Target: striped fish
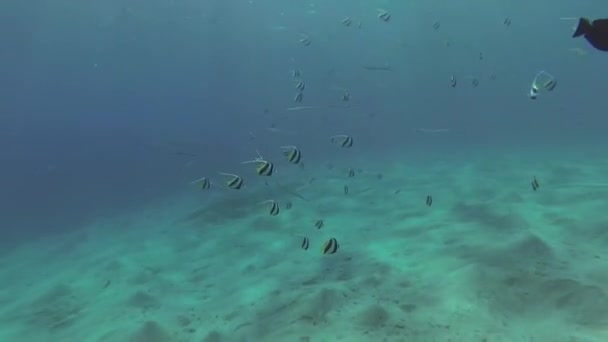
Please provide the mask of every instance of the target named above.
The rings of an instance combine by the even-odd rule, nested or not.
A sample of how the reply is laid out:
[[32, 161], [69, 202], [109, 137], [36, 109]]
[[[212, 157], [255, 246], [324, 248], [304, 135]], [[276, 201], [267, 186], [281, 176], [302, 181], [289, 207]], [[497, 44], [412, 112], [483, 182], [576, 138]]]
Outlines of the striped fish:
[[192, 181], [191, 184], [193, 184], [200, 188], [202, 190], [207, 190], [211, 188], [211, 183], [209, 179], [205, 177], [202, 177], [202, 178]]
[[228, 173], [219, 172], [219, 174], [230, 178], [226, 181], [226, 183], [227, 187], [231, 189], [238, 190], [242, 189], [245, 186], [243, 178], [237, 175]]
[[289, 163], [294, 164], [299, 164], [301, 161], [302, 155], [300, 149], [295, 146], [281, 146], [282, 149], [284, 149], [283, 154], [287, 159]]
[[325, 254], [333, 254], [337, 252], [339, 248], [339, 244], [335, 238], [330, 238], [329, 240], [325, 242], [322, 248], [322, 253]]
[[336, 143], [340, 146], [344, 148], [349, 148], [353, 146], [353, 142], [354, 142], [353, 138], [347, 135], [335, 135], [329, 138], [332, 143]]

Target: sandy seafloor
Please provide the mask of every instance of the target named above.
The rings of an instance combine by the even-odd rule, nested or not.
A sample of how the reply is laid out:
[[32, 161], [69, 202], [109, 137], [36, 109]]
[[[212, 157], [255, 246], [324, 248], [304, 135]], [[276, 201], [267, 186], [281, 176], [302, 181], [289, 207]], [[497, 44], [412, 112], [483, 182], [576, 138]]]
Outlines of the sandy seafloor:
[[[0, 304], [0, 341], [37, 342], [181, 342], [260, 341], [295, 342], [360, 341], [573, 342], [608, 341], [608, 161], [600, 150], [592, 154], [555, 149], [552, 153], [528, 152], [465, 153], [447, 159], [438, 157], [365, 164], [359, 159], [357, 176], [348, 178], [345, 165], [338, 163], [330, 170], [326, 166], [283, 169], [280, 175], [284, 189], [297, 190], [307, 201], [259, 183], [238, 192], [216, 190], [204, 192], [189, 188], [182, 197], [167, 199], [143, 210], [119, 217], [106, 217], [73, 233], [29, 242], [4, 253], [1, 258]], [[274, 218], [255, 204], [270, 197], [280, 202], [282, 212]], [[321, 255], [321, 244], [332, 236], [342, 245], [335, 255]], [[308, 236], [312, 245], [308, 251], [300, 249], [300, 235]], [[529, 183], [535, 175], [541, 186], [535, 193]], [[434, 196], [431, 208], [424, 204], [427, 194]], [[325, 226], [318, 231], [313, 224], [323, 218]], [[351, 188], [348, 197], [343, 194], [344, 184]], [[288, 199], [294, 206], [287, 211], [284, 206]]]

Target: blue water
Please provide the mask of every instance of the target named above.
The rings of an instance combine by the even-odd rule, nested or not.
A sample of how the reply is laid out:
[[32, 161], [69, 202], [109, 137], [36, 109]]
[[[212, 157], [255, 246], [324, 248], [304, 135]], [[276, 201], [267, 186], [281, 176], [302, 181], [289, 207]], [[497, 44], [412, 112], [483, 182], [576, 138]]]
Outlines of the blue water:
[[[508, 149], [512, 153], [543, 155], [543, 149], [558, 159], [560, 154], [579, 155], [606, 146], [607, 53], [595, 50], [582, 38], [571, 38], [576, 20], [559, 20], [563, 17], [608, 17], [608, 4], [599, 0], [571, 1], [478, 1], [302, 1], [222, 0], [28, 1], [6, 0], [0, 6], [0, 246], [8, 250], [38, 238], [78, 230], [101, 217], [117, 216], [192, 190], [188, 183], [207, 174], [216, 177], [218, 171], [243, 174], [249, 170], [239, 163], [256, 157], [256, 148], [265, 158], [280, 159], [280, 145], [297, 145], [304, 150], [308, 163], [322, 165], [355, 159], [358, 167], [380, 171], [379, 159], [399, 161], [415, 157], [439, 160]], [[527, 96], [534, 76], [544, 69], [558, 81], [556, 89], [532, 100]], [[329, 136], [345, 133], [355, 137], [357, 150], [337, 157]], [[290, 72], [299, 69], [306, 84], [302, 103], [294, 103], [295, 81]], [[376, 18], [377, 8], [387, 9], [392, 16], [388, 23]], [[390, 71], [364, 69], [389, 62]], [[302, 45], [300, 32], [310, 37], [311, 45]], [[345, 88], [352, 94], [349, 102], [341, 101]], [[319, 108], [288, 111], [293, 106], [314, 106]], [[417, 128], [447, 130], [443, 132], [416, 132]], [[340, 22], [347, 16], [354, 21], [349, 28]], [[456, 88], [449, 85], [452, 74], [458, 81]], [[251, 178], [251, 184], [261, 184], [263, 180]], [[480, 83], [473, 87], [471, 75]], [[510, 17], [511, 26], [502, 23]]]

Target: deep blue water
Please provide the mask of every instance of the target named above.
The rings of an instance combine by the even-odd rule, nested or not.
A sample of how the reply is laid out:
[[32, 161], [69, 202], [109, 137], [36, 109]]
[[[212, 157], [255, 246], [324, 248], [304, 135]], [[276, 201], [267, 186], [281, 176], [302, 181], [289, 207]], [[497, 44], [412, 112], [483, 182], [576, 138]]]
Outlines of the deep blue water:
[[[7, 1], [0, 4], [0, 239], [8, 246], [44, 234], [79, 228], [100, 216], [112, 216], [188, 190], [187, 183], [203, 174], [239, 169], [238, 162], [255, 157], [255, 148], [266, 154], [277, 154], [276, 146], [287, 144], [305, 146], [308, 154], [320, 161], [332, 161], [327, 149], [328, 136], [347, 132], [357, 137], [358, 157], [388, 155], [460, 152], [493, 146], [527, 149], [548, 146], [588, 145], [596, 147], [606, 143], [607, 53], [595, 51], [582, 39], [571, 39], [573, 21], [562, 21], [559, 17], [608, 16], [608, 5], [603, 1], [385, 1], [370, 3], [362, 1], [217, 1]], [[340, 88], [347, 88], [353, 96], [347, 109], [325, 109], [288, 112], [295, 90], [290, 70], [300, 69], [307, 84], [303, 106], [342, 105]], [[532, 102], [527, 95], [533, 76], [542, 69], [551, 72], [559, 81], [556, 89]], [[411, 130], [418, 128], [449, 128], [450, 134], [420, 135]], [[391, 72], [364, 70], [362, 65], [379, 64], [389, 61]], [[387, 23], [377, 20], [375, 8], [388, 8], [393, 18]], [[362, 22], [362, 28], [346, 27], [339, 22], [346, 16]], [[271, 124], [296, 134], [290, 138], [266, 130]], [[306, 47], [298, 42], [302, 31], [311, 38], [312, 44]], [[458, 87], [450, 87], [450, 75], [457, 76]], [[585, 57], [572, 52], [572, 47], [586, 50]], [[477, 88], [470, 84], [469, 74], [479, 79]], [[510, 27], [502, 24], [506, 17], [513, 21]]]

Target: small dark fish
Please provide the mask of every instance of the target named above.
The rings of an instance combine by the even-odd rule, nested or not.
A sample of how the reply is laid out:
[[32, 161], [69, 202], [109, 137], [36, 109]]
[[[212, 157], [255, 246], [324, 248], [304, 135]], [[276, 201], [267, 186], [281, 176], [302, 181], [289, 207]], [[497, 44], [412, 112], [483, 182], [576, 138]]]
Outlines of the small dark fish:
[[382, 180], [383, 178], [383, 174], [382, 173], [378, 173], [376, 177], [378, 180]]
[[401, 191], [401, 189], [398, 189], [394, 191], [394, 194], [399, 194]]
[[481, 60], [485, 59], [483, 58], [483, 54], [481, 51], [479, 54], [479, 59]]
[[349, 193], [349, 189], [347, 185], [345, 185], [343, 190], [344, 194], [344, 195], [348, 195]]
[[438, 29], [440, 28], [440, 24], [438, 21], [433, 24], [433, 29], [437, 30]]
[[353, 138], [347, 135], [335, 135], [331, 137], [330, 136], [330, 141], [336, 143], [338, 143], [341, 147], [348, 148], [352, 147], [354, 142]]
[[308, 250], [309, 246], [309, 239], [307, 237], [303, 237], [303, 240], [301, 244], [301, 249], [306, 250]]
[[532, 182], [531, 180], [531, 184], [533, 191], [537, 191], [539, 187], [539, 184], [536, 177], [533, 177]]
[[351, 168], [350, 168], [348, 172], [348, 177], [354, 177], [355, 175], [355, 170]]
[[317, 229], [321, 229], [324, 225], [324, 220], [321, 219], [315, 222], [315, 226]]
[[271, 176], [274, 172], [274, 165], [270, 162], [262, 160], [260, 160], [257, 168], [256, 169], [257, 174], [261, 176]]
[[608, 51], [608, 19], [598, 19], [591, 21], [589, 19], [580, 17], [577, 27], [572, 37], [574, 38], [582, 36], [595, 48], [602, 51]]
[[303, 98], [303, 93], [300, 92], [296, 94], [294, 98], [294, 102], [297, 103], [298, 103], [302, 102]]
[[206, 190], [210, 189], [211, 185], [211, 183], [209, 179], [205, 177], [203, 177], [201, 178], [191, 182], [193, 184], [197, 185], [200, 189], [205, 190]]
[[242, 164], [253, 163], [257, 163], [256, 172], [259, 176], [271, 176], [275, 171], [275, 169], [274, 164], [261, 158], [257, 158], [257, 159], [249, 161], [242, 162]]
[[284, 149], [283, 154], [287, 159], [289, 163], [293, 164], [297, 164], [301, 162], [302, 155], [300, 149], [295, 146], [281, 146], [282, 149]]
[[427, 206], [431, 206], [433, 202], [433, 199], [431, 195], [427, 195], [426, 198], [426, 204]]
[[292, 208], [292, 203], [291, 201], [287, 201], [285, 205], [285, 209], [289, 210], [290, 209]]
[[276, 216], [279, 214], [280, 210], [279, 206], [277, 202], [273, 200], [268, 200], [258, 204], [258, 205], [271, 204], [270, 208], [269, 213], [271, 216]]
[[303, 91], [305, 89], [306, 85], [304, 81], [299, 81], [296, 85], [296, 89], [301, 90], [299, 91]]
[[111, 280], [107, 280], [103, 286], [102, 288], [104, 289], [108, 288], [111, 284]]
[[349, 91], [345, 91], [344, 95], [343, 93], [342, 101], [347, 102], [349, 101], [351, 96]]
[[311, 40], [310, 39], [306, 34], [300, 33], [301, 39], [299, 41], [301, 44], [305, 46], [309, 46], [311, 44]]
[[475, 77], [473, 77], [472, 80], [472, 85], [473, 87], [477, 87], [479, 84], [479, 82], [477, 78]]
[[337, 252], [340, 246], [339, 245], [338, 241], [334, 238], [330, 238], [329, 240], [325, 242], [322, 248], [322, 253], [325, 254], [333, 254]]
[[377, 16], [378, 18], [386, 22], [387, 22], [390, 20], [391, 16], [387, 11], [380, 9], [378, 9], [378, 13], [379, 12]]
[[218, 174], [226, 176], [231, 178], [225, 182], [228, 188], [236, 190], [239, 190], [244, 187], [244, 180], [239, 176], [234, 174], [224, 173], [221, 172]]

